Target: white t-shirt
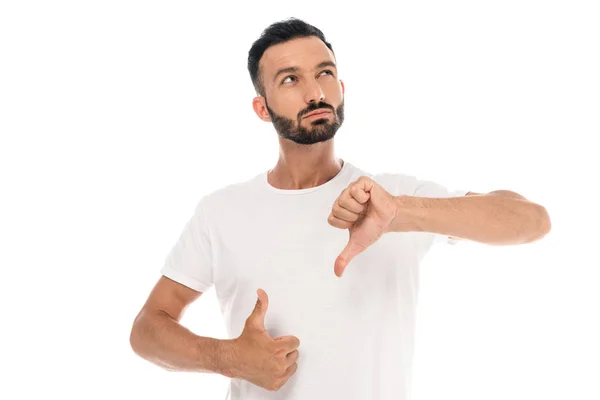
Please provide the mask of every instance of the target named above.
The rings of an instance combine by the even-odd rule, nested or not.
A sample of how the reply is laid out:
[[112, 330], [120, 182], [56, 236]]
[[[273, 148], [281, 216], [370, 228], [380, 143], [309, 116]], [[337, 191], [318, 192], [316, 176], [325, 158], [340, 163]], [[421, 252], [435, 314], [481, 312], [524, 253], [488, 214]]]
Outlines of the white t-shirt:
[[427, 232], [388, 233], [352, 260], [341, 279], [334, 275], [334, 261], [347, 243], [350, 232], [329, 225], [327, 219], [335, 200], [348, 185], [363, 175], [370, 177], [393, 195], [406, 195], [424, 197], [450, 197], [466, 195], [465, 191], [450, 191], [441, 185], [402, 174], [370, 174], [345, 161], [340, 172], [333, 178], [320, 186], [298, 190], [277, 189], [268, 183], [266, 171], [247, 181], [227, 186], [203, 197], [165, 261], [161, 274], [198, 291], [205, 292], [214, 286], [230, 339], [239, 337], [257, 301], [257, 288], [263, 289], [268, 294], [269, 302], [264, 326], [272, 338], [287, 335], [297, 336], [300, 341], [297, 371], [279, 391], [272, 392], [241, 379], [231, 379], [226, 400], [307, 399], [406, 400], [410, 399], [410, 389], [420, 262], [433, 243], [451, 241], [447, 236]]

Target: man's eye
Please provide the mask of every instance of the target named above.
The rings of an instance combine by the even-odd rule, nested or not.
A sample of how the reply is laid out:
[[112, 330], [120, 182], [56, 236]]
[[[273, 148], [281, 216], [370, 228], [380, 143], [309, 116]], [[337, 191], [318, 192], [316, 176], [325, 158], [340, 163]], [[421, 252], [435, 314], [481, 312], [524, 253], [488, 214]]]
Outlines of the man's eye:
[[[287, 79], [293, 79], [295, 80], [298, 79], [294, 76], [289, 76], [285, 78], [281, 81], [281, 84], [287, 83], [286, 82]], [[325, 70], [321, 72], [321, 74], [326, 72], [332, 76], [334, 76], [334, 73], [330, 70]]]

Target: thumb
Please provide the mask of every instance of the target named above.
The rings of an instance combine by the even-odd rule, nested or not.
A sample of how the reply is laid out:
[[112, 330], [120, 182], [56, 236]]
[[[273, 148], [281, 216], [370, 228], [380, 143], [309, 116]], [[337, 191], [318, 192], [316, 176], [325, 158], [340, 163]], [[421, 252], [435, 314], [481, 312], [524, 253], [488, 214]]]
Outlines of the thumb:
[[258, 298], [256, 304], [252, 313], [249, 319], [251, 326], [261, 331], [265, 330], [264, 324], [266, 312], [268, 307], [268, 297], [265, 291], [259, 288], [257, 291]]
[[348, 243], [336, 259], [334, 267], [334, 272], [337, 276], [341, 278], [347, 266], [353, 258], [364, 250], [361, 246], [355, 243], [356, 242], [352, 240], [351, 236]]

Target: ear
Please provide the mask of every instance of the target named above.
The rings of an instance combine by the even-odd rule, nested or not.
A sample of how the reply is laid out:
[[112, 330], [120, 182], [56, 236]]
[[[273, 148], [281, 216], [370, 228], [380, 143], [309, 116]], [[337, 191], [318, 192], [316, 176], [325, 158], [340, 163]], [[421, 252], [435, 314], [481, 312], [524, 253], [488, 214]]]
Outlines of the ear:
[[340, 82], [342, 89], [342, 94], [345, 94], [345, 88], [344, 83], [340, 78]]
[[271, 122], [271, 119], [267, 109], [264, 97], [260, 96], [258, 96], [253, 99], [252, 104], [254, 111], [260, 119], [266, 122]]

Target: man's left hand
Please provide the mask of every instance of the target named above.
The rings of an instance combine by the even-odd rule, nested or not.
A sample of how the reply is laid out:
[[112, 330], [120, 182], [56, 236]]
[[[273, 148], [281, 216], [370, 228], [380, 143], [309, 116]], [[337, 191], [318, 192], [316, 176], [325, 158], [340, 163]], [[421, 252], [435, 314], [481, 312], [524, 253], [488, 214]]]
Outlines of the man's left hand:
[[329, 224], [340, 229], [349, 229], [349, 242], [337, 258], [334, 267], [335, 276], [341, 277], [346, 267], [352, 259], [378, 240], [383, 234], [389, 232], [397, 210], [397, 204], [393, 196], [370, 178], [362, 176], [347, 187], [335, 201], [328, 219]]

